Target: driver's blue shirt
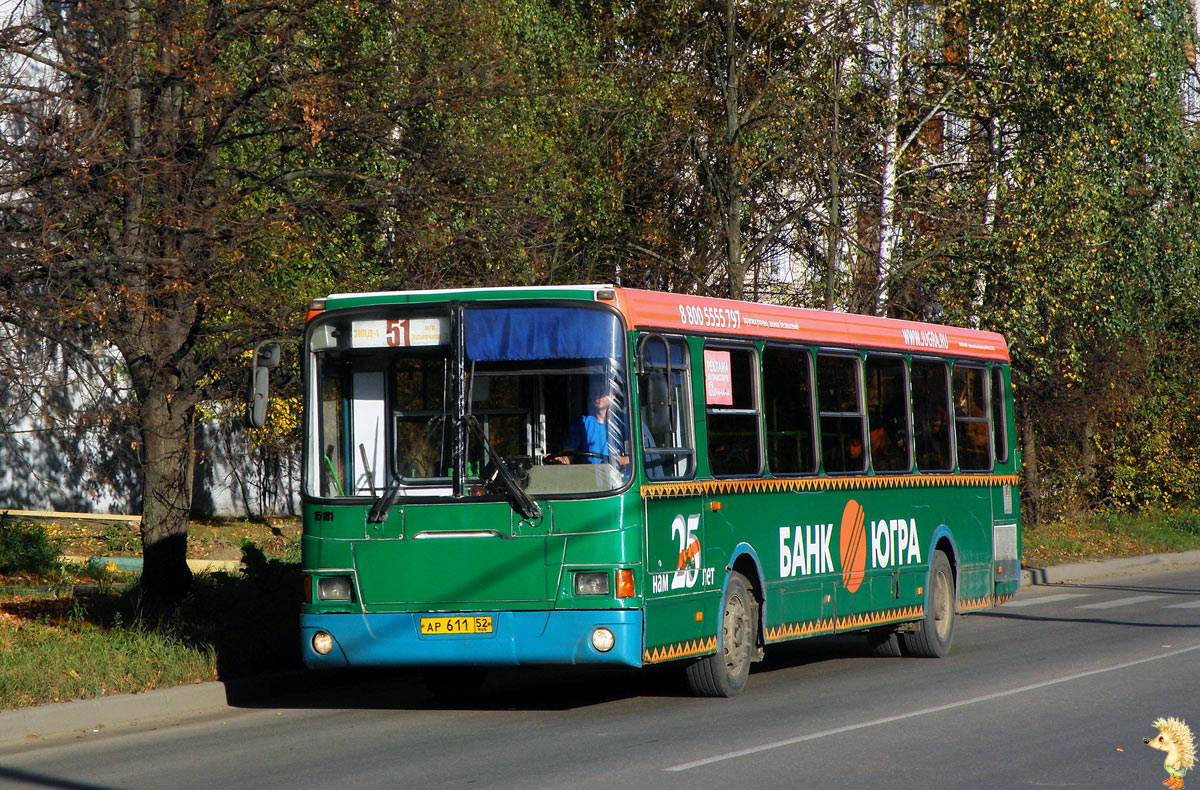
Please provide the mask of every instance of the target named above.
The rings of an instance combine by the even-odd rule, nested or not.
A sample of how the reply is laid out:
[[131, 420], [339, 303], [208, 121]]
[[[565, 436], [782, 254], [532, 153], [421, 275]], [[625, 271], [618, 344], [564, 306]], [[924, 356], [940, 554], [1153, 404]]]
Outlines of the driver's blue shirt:
[[613, 449], [618, 446], [620, 441], [619, 437], [613, 436], [612, 443], [614, 447], [610, 447], [610, 441], [608, 427], [612, 422], [601, 423], [593, 415], [586, 415], [579, 421], [574, 424], [568, 434], [566, 445], [569, 449], [596, 454], [585, 459], [588, 463], [601, 463], [606, 458], [614, 454]]

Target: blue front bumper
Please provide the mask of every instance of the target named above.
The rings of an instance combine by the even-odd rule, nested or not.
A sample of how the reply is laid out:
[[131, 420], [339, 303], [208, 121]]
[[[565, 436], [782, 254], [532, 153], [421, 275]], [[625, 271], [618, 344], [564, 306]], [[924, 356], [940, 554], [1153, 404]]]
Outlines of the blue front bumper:
[[[555, 611], [509, 611], [464, 613], [492, 616], [491, 634], [421, 635], [419, 623], [422, 617], [442, 617], [450, 613], [301, 614], [302, 651], [305, 664], [312, 669], [354, 666], [521, 665], [601, 665], [640, 667], [644, 617], [640, 610], [559, 610]], [[600, 626], [608, 629], [615, 635], [615, 646], [609, 652], [600, 652], [591, 645], [591, 633]], [[333, 650], [323, 657], [313, 650], [312, 638], [320, 630], [333, 637]]]

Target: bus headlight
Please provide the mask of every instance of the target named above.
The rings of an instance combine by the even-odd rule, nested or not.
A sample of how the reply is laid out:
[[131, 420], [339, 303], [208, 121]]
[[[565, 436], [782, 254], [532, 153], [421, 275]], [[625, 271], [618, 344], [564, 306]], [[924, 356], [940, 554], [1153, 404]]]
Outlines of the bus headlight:
[[350, 601], [352, 597], [352, 584], [349, 576], [330, 576], [317, 579], [317, 595], [319, 601]]
[[322, 656], [328, 655], [331, 651], [333, 647], [333, 640], [331, 635], [323, 631], [317, 631], [313, 636], [311, 640], [312, 647], [315, 653]]
[[592, 632], [591, 639], [592, 646], [598, 651], [602, 653], [610, 652], [615, 645], [615, 637], [612, 631], [603, 627], [598, 627]]
[[575, 572], [574, 577], [574, 595], [608, 595], [610, 591], [610, 579], [607, 571], [600, 572]]

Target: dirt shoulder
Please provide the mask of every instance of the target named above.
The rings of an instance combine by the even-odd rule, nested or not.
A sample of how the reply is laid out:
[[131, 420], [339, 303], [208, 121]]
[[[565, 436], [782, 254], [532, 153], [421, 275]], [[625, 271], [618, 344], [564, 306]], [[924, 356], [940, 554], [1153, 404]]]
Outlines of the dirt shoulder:
[[[230, 519], [191, 521], [188, 534], [188, 557], [192, 559], [231, 561], [240, 560], [242, 546], [251, 541], [269, 557], [298, 559], [301, 528], [301, 520], [297, 517], [270, 517], [264, 520]], [[140, 558], [142, 553], [140, 520], [122, 518], [110, 520], [99, 517], [82, 518], [64, 515], [57, 517], [21, 518], [42, 524], [51, 538], [59, 542], [61, 554], [66, 557], [85, 557]]]

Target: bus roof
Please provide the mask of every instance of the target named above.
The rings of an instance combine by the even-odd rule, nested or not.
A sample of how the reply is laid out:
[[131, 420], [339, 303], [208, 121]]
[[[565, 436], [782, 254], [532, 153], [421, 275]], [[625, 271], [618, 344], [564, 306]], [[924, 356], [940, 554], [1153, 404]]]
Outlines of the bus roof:
[[964, 328], [854, 314], [773, 305], [727, 299], [648, 291], [601, 284], [585, 284], [565, 286], [448, 289], [344, 294], [331, 294], [326, 300], [329, 309], [367, 305], [443, 301], [454, 298], [475, 299], [528, 299], [547, 298], [595, 300], [615, 304], [633, 328], [751, 339], [765, 339], [889, 350], [906, 353], [935, 353], [1008, 362], [1008, 345], [1001, 334]]
[[903, 320], [697, 296], [663, 293], [623, 288], [616, 289], [618, 305], [634, 328], [680, 332], [698, 332], [709, 335], [786, 340], [816, 344], [845, 345], [912, 353], [931, 352], [1001, 361], [1009, 360], [1007, 344], [1003, 336], [997, 333]]

